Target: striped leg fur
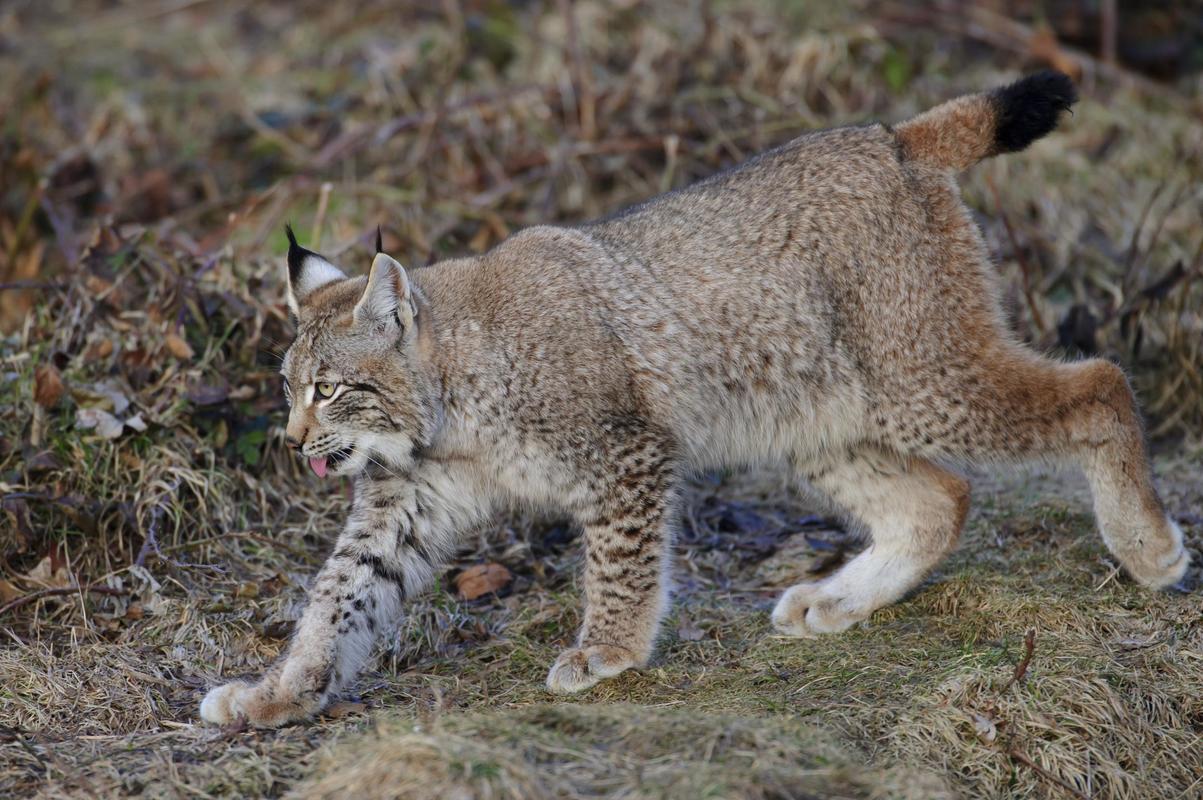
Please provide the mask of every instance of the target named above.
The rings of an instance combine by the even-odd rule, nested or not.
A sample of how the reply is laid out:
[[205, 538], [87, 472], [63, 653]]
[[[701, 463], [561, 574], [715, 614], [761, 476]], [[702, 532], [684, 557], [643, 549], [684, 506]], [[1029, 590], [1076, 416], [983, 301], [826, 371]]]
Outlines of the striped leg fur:
[[[314, 582], [307, 606], [286, 651], [258, 682], [235, 681], [212, 689], [203, 700], [200, 711], [203, 720], [217, 725], [244, 721], [259, 727], [274, 727], [310, 716], [323, 708], [358, 676], [380, 634], [395, 628], [405, 600], [424, 589], [457, 546], [457, 535], [476, 514], [444, 497], [450, 484], [436, 474], [403, 479], [362, 480], [357, 487], [355, 506], [333, 552]], [[471, 493], [455, 492], [456, 499]]]

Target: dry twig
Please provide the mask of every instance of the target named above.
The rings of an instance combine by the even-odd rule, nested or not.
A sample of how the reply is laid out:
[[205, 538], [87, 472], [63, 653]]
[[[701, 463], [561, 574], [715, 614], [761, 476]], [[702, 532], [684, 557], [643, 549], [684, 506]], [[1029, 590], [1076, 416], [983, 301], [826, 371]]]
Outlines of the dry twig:
[[1026, 674], [1034, 653], [1036, 631], [1033, 627], [1025, 633], [1024, 642], [1024, 653], [1016, 667], [1012, 676], [999, 693], [1000, 695], [1005, 693], [1016, 683], [1022, 680]]
[[127, 593], [126, 589], [100, 585], [76, 586], [49, 588], [30, 593], [17, 598], [0, 607], [0, 615], [28, 604], [35, 601], [49, 597], [75, 594], [84, 592], [109, 595], [123, 595]]

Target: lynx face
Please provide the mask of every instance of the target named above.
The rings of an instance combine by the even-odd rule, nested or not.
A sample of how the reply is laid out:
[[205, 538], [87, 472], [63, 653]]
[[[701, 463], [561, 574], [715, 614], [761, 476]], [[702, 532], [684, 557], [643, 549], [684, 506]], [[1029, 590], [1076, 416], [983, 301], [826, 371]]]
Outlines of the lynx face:
[[281, 372], [290, 409], [286, 433], [289, 444], [298, 450], [318, 477], [355, 474], [373, 464], [391, 473], [410, 468], [417, 452], [429, 442], [433, 426], [432, 399], [411, 364], [417, 356], [417, 318], [414, 300], [403, 268], [387, 255], [377, 254], [368, 280], [350, 278], [324, 258], [294, 245], [289, 252], [289, 303], [297, 320], [297, 336], [285, 355]]

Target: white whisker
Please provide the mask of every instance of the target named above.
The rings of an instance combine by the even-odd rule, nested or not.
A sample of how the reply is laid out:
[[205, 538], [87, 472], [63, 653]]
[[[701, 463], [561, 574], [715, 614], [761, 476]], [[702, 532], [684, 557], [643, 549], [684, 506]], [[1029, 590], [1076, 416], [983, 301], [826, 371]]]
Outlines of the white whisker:
[[361, 450], [352, 444], [351, 449], [352, 453], [360, 453], [368, 460], [375, 464], [391, 476], [395, 478], [401, 477], [391, 469], [376, 459], [367, 451]]

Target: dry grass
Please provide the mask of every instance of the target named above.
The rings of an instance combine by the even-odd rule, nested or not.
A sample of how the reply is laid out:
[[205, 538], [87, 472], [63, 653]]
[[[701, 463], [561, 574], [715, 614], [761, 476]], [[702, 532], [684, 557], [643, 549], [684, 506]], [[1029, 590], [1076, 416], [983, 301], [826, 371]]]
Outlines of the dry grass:
[[721, 714], [699, 715], [684, 707], [662, 708], [623, 704], [594, 708], [566, 705], [533, 705], [510, 711], [440, 717], [428, 724], [381, 724], [365, 739], [326, 755], [318, 768], [323, 777], [300, 788], [295, 794], [305, 798], [404, 797], [419, 800], [454, 797], [531, 799], [586, 796], [723, 798], [829, 797], [834, 798], [939, 798], [952, 796], [939, 777], [917, 770], [864, 768], [864, 754], [842, 751], [823, 728], [785, 719], [751, 719]]
[[[283, 646], [311, 577], [342, 520], [345, 490], [319, 485], [284, 452], [277, 357], [291, 335], [278, 280], [286, 219], [354, 270], [365, 266], [376, 225], [405, 264], [486, 248], [524, 224], [586, 219], [694, 179], [810, 128], [907, 115], [944, 97], [1008, 79], [1036, 61], [892, 24], [837, 3], [576, 3], [577, 51], [556, 5], [430, 3], [401, 11], [369, 3], [74, 3], [70, 18], [31, 2], [0, 9], [0, 331], [0, 707], [0, 796], [214, 796], [669, 797], [1197, 796], [1203, 788], [1203, 607], [1197, 594], [1147, 595], [1118, 575], [1094, 533], [1081, 483], [1040, 473], [982, 478], [965, 546], [920, 591], [855, 632], [807, 643], [773, 637], [765, 617], [779, 589], [854, 546], [769, 473], [705, 476], [693, 486], [680, 547], [678, 600], [653, 667], [552, 706], [541, 687], [547, 666], [576, 630], [578, 544], [555, 520], [503, 519], [474, 536], [455, 567], [498, 561], [516, 576], [501, 596], [464, 603], [442, 584], [420, 601], [355, 690], [368, 708], [272, 733], [195, 726], [199, 693], [219, 677], [255, 672]], [[1150, 412], [1167, 504], [1198, 556], [1203, 543], [1201, 180], [1197, 75], [1172, 86], [1092, 80], [1066, 129], [1022, 155], [985, 163], [961, 181], [999, 258], [1016, 328], [1041, 348], [1093, 348], [1127, 365]], [[1012, 682], [1028, 628], [1037, 632], [1027, 676]], [[110, 433], [78, 424], [103, 412], [127, 424]]]

